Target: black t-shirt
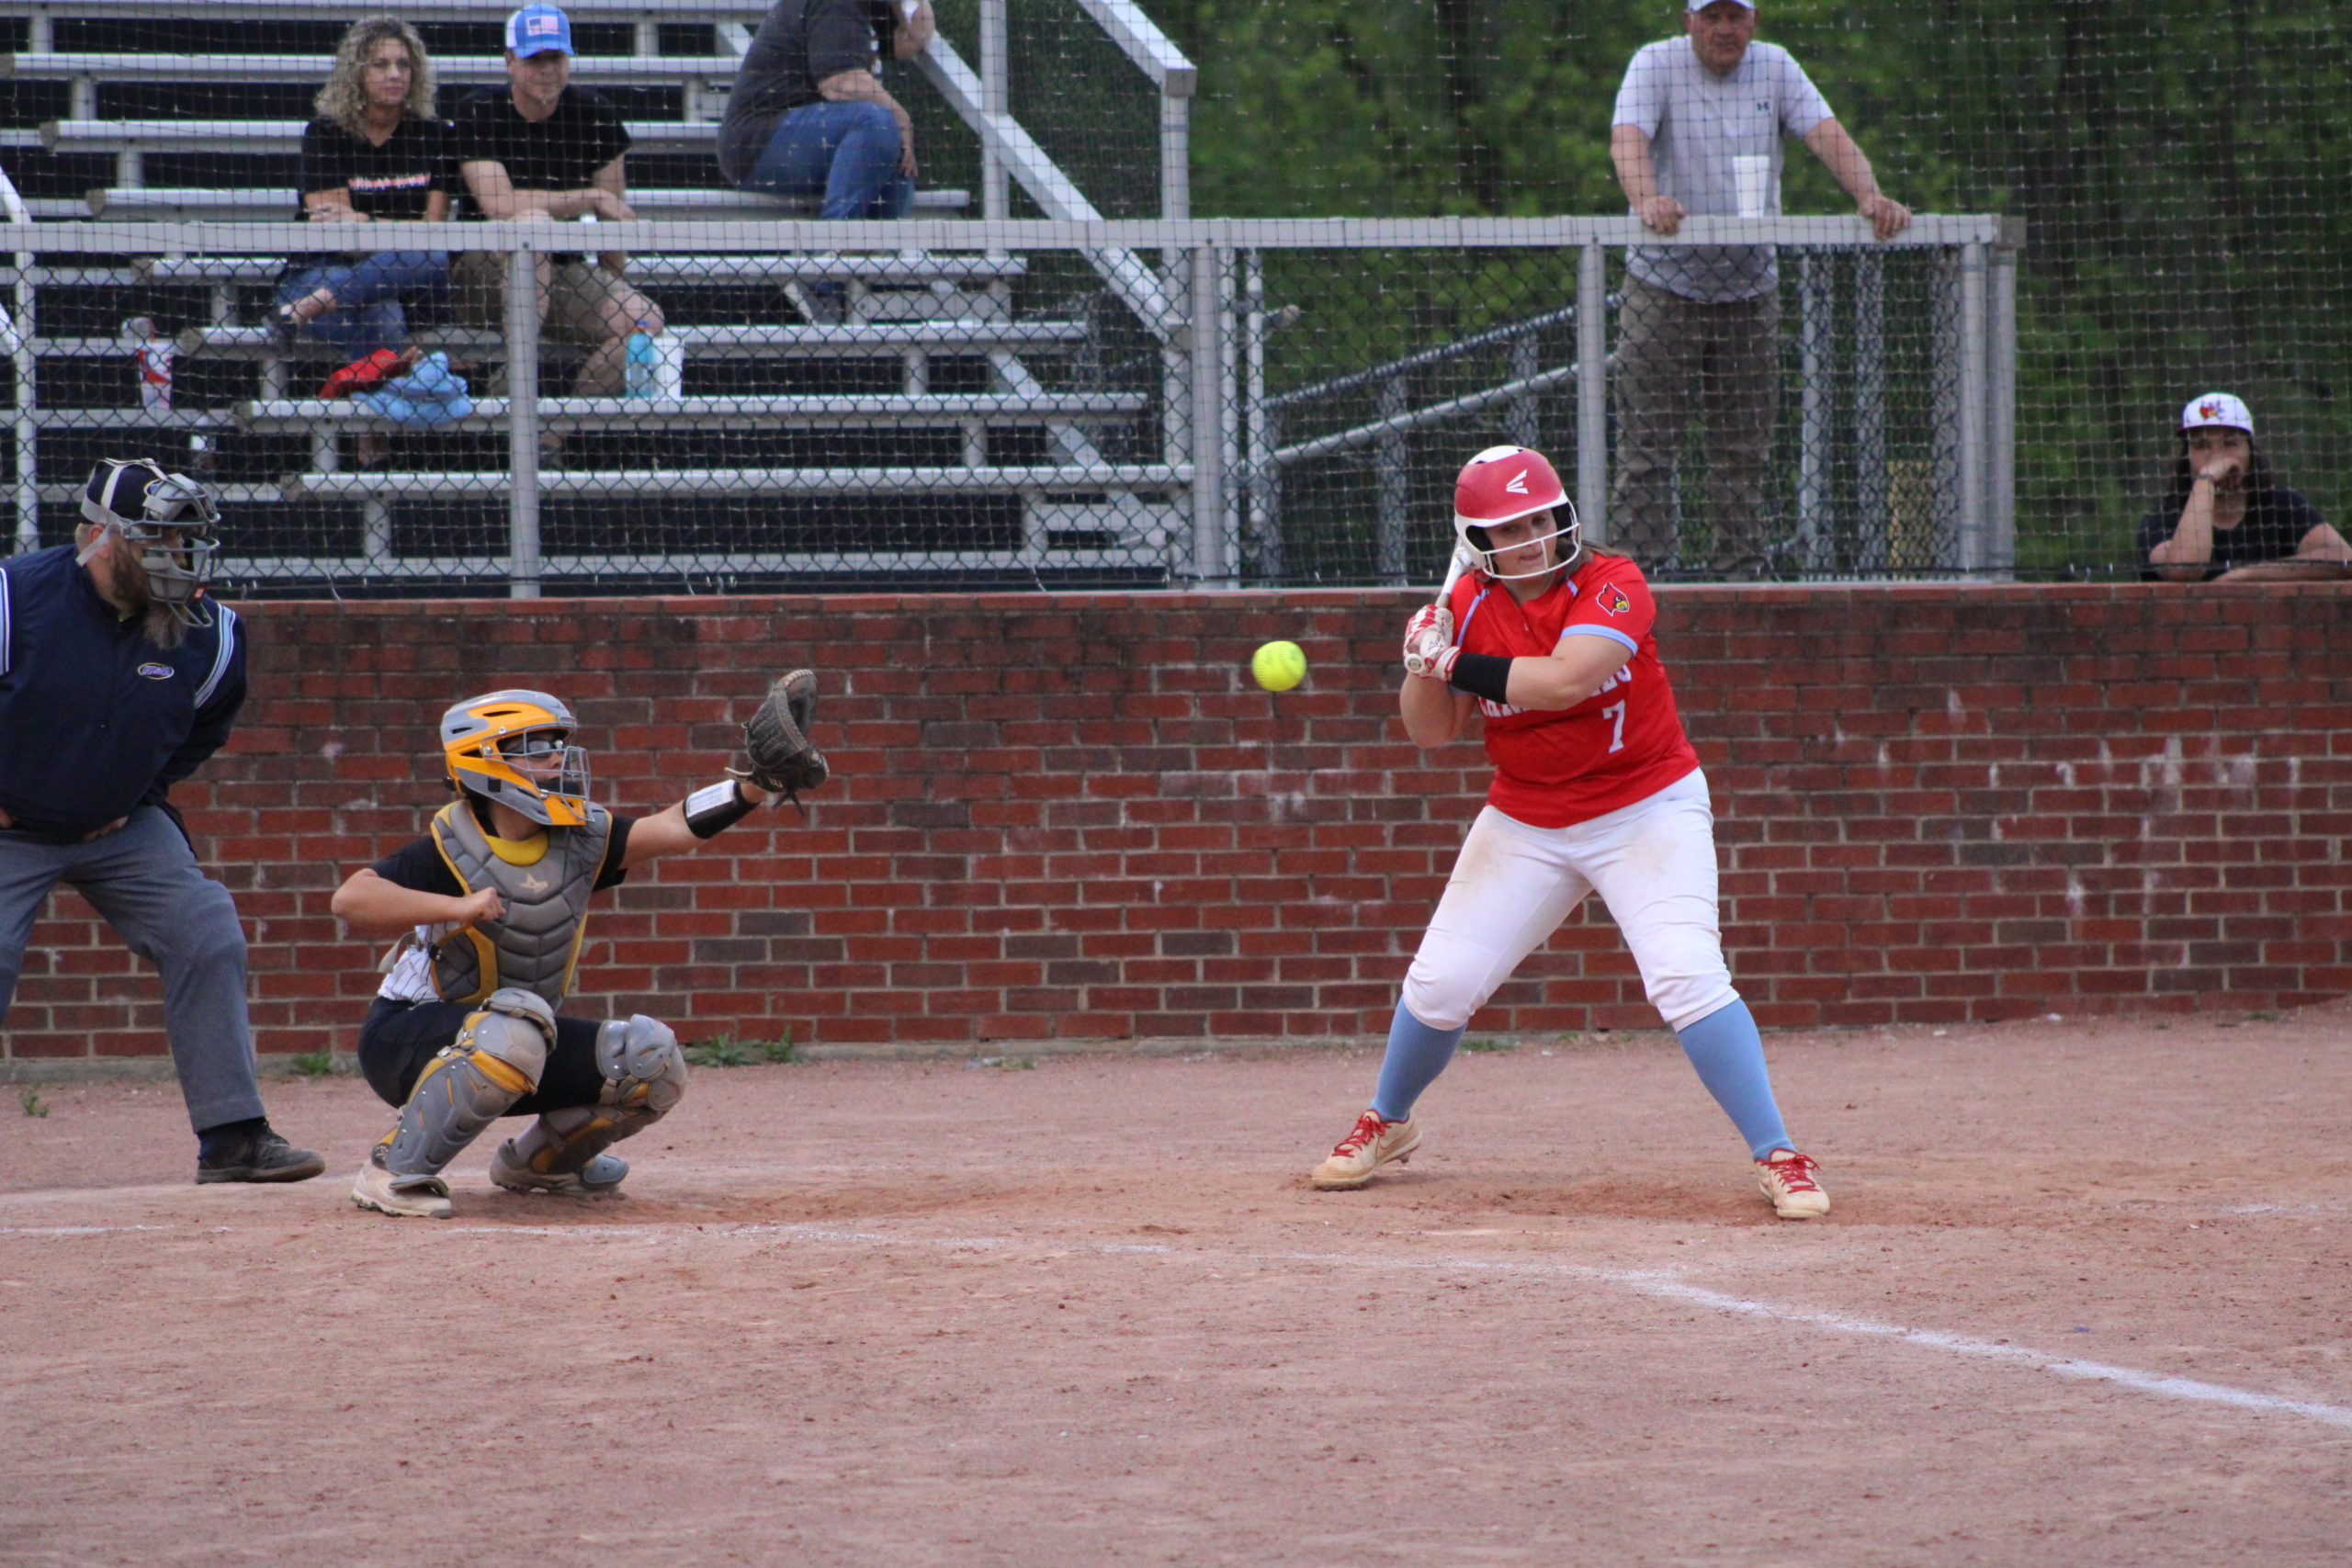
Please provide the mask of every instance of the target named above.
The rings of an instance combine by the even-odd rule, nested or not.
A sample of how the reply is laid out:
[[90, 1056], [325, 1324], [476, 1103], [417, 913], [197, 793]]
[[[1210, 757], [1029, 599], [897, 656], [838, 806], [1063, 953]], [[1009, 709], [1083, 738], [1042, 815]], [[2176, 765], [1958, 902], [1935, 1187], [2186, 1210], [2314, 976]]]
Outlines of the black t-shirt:
[[[2235, 568], [2294, 557], [2307, 533], [2324, 525], [2324, 517], [2301, 494], [2282, 486], [2250, 494], [2245, 516], [2234, 527], [2213, 529], [2213, 554], [2205, 575], [2208, 581]], [[2163, 576], [2149, 559], [2152, 550], [2171, 538], [2178, 527], [2180, 510], [2160, 508], [2143, 518], [2138, 529], [2138, 547], [2143, 580], [2161, 581]]]
[[452, 192], [458, 187], [448, 126], [444, 120], [405, 118], [381, 147], [326, 118], [312, 120], [302, 136], [300, 195], [340, 188], [347, 191], [352, 208], [373, 220], [424, 220], [429, 197], [435, 191]]
[[[403, 888], [454, 897], [465, 897], [464, 888], [443, 857], [430, 834], [406, 844], [373, 865], [375, 874]], [[610, 840], [594, 889], [600, 891], [623, 883], [628, 874], [624, 866], [628, 840], [635, 818], [613, 816]]]
[[632, 141], [616, 108], [600, 94], [575, 85], [567, 86], [551, 116], [541, 121], [526, 120], [514, 108], [511, 86], [489, 87], [468, 96], [458, 107], [453, 122], [454, 155], [457, 163], [496, 162], [503, 165], [510, 184], [517, 190], [560, 191], [587, 188], [596, 172], [628, 151]]
[[750, 174], [785, 113], [821, 100], [816, 84], [848, 70], [872, 70], [892, 43], [898, 13], [888, 0], [778, 0], [754, 36], [736, 75], [720, 124], [718, 156], [724, 177], [738, 184]]

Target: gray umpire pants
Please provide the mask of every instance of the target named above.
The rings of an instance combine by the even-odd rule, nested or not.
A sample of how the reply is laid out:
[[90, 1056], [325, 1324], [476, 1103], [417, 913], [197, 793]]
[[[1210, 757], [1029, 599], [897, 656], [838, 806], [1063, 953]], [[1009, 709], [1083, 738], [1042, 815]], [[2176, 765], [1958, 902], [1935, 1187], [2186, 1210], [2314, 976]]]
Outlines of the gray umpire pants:
[[182, 832], [160, 807], [141, 807], [118, 833], [79, 843], [51, 844], [17, 831], [0, 830], [0, 1024], [5, 1024], [35, 921], [54, 886], [62, 881], [76, 889], [121, 936], [133, 953], [155, 964], [162, 976], [166, 1034], [192, 1125], [197, 1131], [263, 1115], [248, 1014], [246, 942], [230, 891], [203, 875]]
[[1766, 575], [1770, 563], [1762, 481], [1777, 414], [1778, 291], [1723, 304], [1694, 301], [1629, 276], [1623, 280], [1615, 362], [1616, 474], [1611, 501], [1609, 547], [1631, 556], [1647, 570], [1674, 560], [1686, 572], [1698, 564], [1693, 551], [1679, 556], [1673, 485], [1678, 457], [1688, 434], [1695, 392], [1704, 434], [1714, 574], [1747, 581]]

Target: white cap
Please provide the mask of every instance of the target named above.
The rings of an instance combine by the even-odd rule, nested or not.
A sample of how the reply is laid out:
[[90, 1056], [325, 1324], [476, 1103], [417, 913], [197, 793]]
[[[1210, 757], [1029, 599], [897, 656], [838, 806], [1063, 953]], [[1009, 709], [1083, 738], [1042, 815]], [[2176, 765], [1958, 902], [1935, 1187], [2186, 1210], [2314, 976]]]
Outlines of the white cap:
[[[1690, 12], [1699, 12], [1716, 0], [1687, 0], [1686, 10]], [[1752, 11], [1757, 9], [1753, 0], [1732, 0], [1732, 2]]]
[[2180, 428], [2184, 431], [2208, 427], [2228, 427], [2242, 430], [2251, 436], [2254, 432], [2254, 422], [2246, 404], [2235, 395], [2217, 391], [2203, 394], [2190, 400], [2182, 410]]

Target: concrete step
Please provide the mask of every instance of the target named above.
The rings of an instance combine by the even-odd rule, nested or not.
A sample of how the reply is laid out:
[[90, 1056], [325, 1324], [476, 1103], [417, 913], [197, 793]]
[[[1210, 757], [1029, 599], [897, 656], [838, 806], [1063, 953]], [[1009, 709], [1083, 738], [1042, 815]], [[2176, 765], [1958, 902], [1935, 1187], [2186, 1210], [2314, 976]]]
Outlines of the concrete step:
[[[994, 424], [1086, 418], [1130, 418], [1145, 412], [1151, 401], [1142, 393], [1051, 393], [1047, 394], [812, 395], [653, 398], [547, 398], [540, 400], [537, 415], [543, 429], [606, 431], [676, 427], [701, 429], [771, 429]], [[393, 423], [348, 400], [250, 400], [235, 406], [236, 423], [255, 434], [301, 433], [326, 427], [399, 429]], [[502, 427], [511, 420], [511, 403], [505, 398], [477, 398], [472, 415], [438, 429], [449, 431]]]
[[[1028, 267], [1023, 258], [1002, 254], [900, 251], [876, 254], [692, 254], [650, 253], [629, 257], [629, 279], [645, 284], [729, 285], [747, 281], [860, 282], [871, 287], [920, 286], [941, 281], [974, 287], [1023, 276]], [[139, 258], [130, 264], [138, 278], [153, 283], [273, 284], [287, 263], [284, 255], [216, 256]]]
[[[862, 322], [840, 325], [673, 325], [668, 329], [691, 359], [895, 357], [912, 352], [972, 355], [994, 349], [1047, 353], [1083, 342], [1088, 331], [1082, 323], [1071, 321], [914, 321]], [[281, 357], [269, 330], [256, 325], [185, 328], [174, 341], [182, 356], [256, 359]], [[424, 328], [414, 334], [421, 347], [446, 350], [455, 357], [493, 362], [505, 357], [503, 333], [464, 328]], [[35, 339], [37, 354], [64, 357], [109, 357], [127, 352], [119, 338]], [[297, 345], [303, 359], [333, 357], [332, 352], [308, 344]]]
[[[90, 189], [85, 196], [85, 211], [73, 211], [71, 203], [45, 197], [48, 211], [28, 201], [36, 218], [72, 220], [95, 217], [108, 220], [169, 222], [290, 220], [299, 208], [299, 195], [290, 187], [113, 186]], [[720, 217], [747, 220], [813, 217], [820, 204], [815, 199], [789, 200], [731, 190], [699, 188], [631, 188], [628, 202], [640, 219], [654, 220]], [[970, 207], [969, 192], [953, 189], [917, 190], [913, 210], [933, 218], [953, 217]]]
[[[0, 76], [31, 80], [158, 81], [173, 83], [324, 83], [334, 63], [332, 55], [19, 51], [0, 54]], [[586, 85], [665, 85], [685, 82], [721, 83], [731, 81], [741, 62], [735, 56], [573, 56], [571, 78]], [[435, 54], [431, 62], [437, 78], [443, 85], [501, 85], [507, 80], [503, 55], [451, 56]]]
[[[113, 21], [149, 18], [185, 20], [197, 14], [209, 21], [279, 22], [305, 8], [292, 0], [0, 0], [0, 17], [31, 17], [44, 24], [51, 17]], [[567, 0], [564, 9], [573, 21], [629, 22], [642, 28], [657, 23], [742, 23], [756, 27], [770, 7], [767, 0]], [[415, 0], [399, 6], [398, 15], [409, 21], [498, 23], [502, 13], [475, 0]], [[340, 21], [349, 13], [340, 9], [326, 13]]]
[[[289, 156], [299, 154], [306, 121], [285, 119], [52, 119], [40, 127], [41, 145], [57, 153], [96, 153], [125, 152], [243, 154], [253, 156]], [[716, 122], [635, 120], [626, 124], [635, 148], [652, 152], [689, 154], [715, 151], [718, 128]]]
[[[545, 469], [537, 478], [542, 496], [673, 497], [697, 494], [881, 494], [956, 496], [984, 493], [1112, 492], [1167, 492], [1189, 488], [1193, 472], [1188, 463], [1086, 466], [974, 466], [840, 468], [723, 468], [605, 470]], [[289, 474], [280, 483], [284, 499], [362, 499], [392, 495], [458, 499], [501, 497], [511, 490], [512, 475], [503, 471], [438, 473], [387, 470]]]

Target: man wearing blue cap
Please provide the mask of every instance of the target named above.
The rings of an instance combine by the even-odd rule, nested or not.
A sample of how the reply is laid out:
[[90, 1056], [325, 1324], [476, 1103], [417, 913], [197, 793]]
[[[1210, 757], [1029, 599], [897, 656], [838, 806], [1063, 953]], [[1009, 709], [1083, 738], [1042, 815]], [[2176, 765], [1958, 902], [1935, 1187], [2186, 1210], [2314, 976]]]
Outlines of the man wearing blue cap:
[[[1778, 278], [1772, 246], [1633, 247], [1628, 250], [1615, 362], [1619, 444], [1609, 539], [1653, 572], [1679, 556], [1672, 483], [1697, 381], [1706, 435], [1714, 574], [1749, 580], [1770, 572], [1761, 484], [1777, 412]], [[1686, 215], [1776, 216], [1782, 136], [1800, 137], [1846, 189], [1879, 240], [1892, 239], [1909, 224], [1910, 211], [1881, 192], [1869, 162], [1788, 51], [1755, 41], [1758, 15], [1751, 0], [1685, 0], [1683, 36], [1648, 44], [1633, 57], [1615, 105], [1610, 153], [1633, 212], [1654, 233], [1673, 236]]]
[[[570, 84], [572, 36], [568, 16], [555, 6], [534, 3], [512, 13], [505, 28], [506, 85], [477, 91], [459, 105], [454, 118], [454, 142], [474, 219], [630, 220], [623, 162], [631, 141], [616, 109], [602, 94]], [[627, 339], [636, 330], [659, 334], [665, 323], [658, 307], [625, 281], [626, 256], [605, 252], [593, 264], [582, 254], [559, 254], [540, 259], [539, 311], [551, 337], [588, 346], [591, 351], [573, 385], [577, 396], [614, 396], [623, 384]], [[456, 267], [460, 312], [479, 325], [503, 325], [505, 257], [471, 252]]]

